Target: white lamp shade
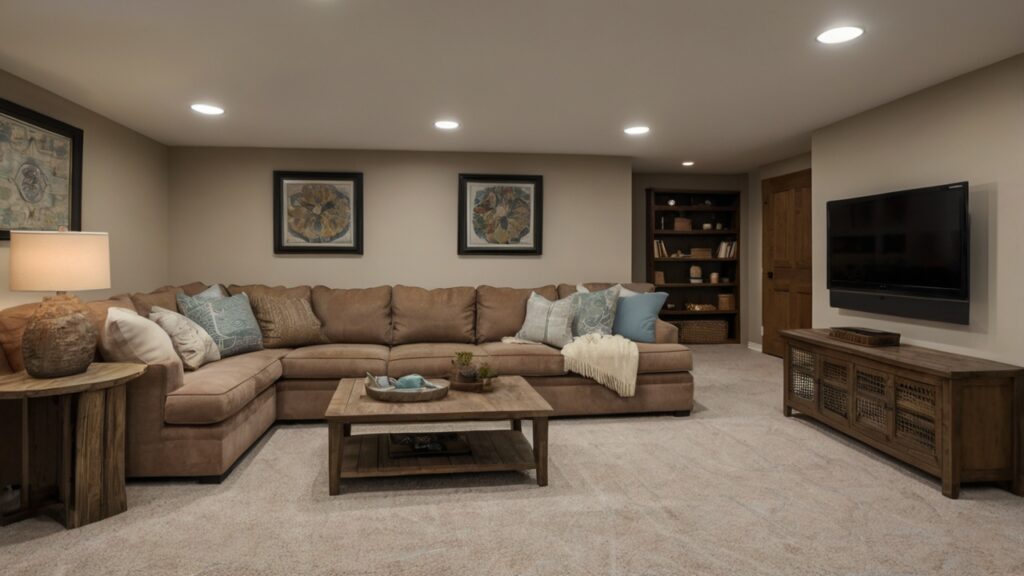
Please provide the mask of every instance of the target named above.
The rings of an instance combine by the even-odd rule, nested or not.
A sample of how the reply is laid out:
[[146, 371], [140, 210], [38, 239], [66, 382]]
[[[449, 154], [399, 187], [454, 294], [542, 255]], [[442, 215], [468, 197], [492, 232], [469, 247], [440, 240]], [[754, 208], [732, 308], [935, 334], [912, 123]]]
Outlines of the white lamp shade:
[[56, 292], [106, 289], [110, 287], [109, 236], [104, 232], [11, 231], [10, 258], [10, 290], [15, 291], [43, 291]]

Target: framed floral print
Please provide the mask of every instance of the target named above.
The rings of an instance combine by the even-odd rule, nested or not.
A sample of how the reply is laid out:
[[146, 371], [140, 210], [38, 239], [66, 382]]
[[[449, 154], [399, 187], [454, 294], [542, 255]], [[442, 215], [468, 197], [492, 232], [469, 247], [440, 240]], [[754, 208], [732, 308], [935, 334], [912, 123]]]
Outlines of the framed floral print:
[[0, 240], [10, 240], [10, 230], [81, 230], [81, 195], [83, 130], [0, 98]]
[[542, 255], [542, 224], [543, 176], [459, 174], [459, 215], [458, 254], [463, 255]]
[[296, 253], [336, 253], [363, 254], [363, 234], [362, 173], [348, 172], [308, 172], [274, 171], [274, 252], [279, 254]]

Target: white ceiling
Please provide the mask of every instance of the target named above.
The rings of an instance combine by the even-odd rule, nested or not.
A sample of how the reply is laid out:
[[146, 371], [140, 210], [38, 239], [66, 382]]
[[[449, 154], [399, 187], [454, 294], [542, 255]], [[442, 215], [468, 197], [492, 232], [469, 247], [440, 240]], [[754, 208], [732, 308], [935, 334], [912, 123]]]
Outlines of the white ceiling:
[[[609, 154], [631, 156], [638, 171], [682, 171], [680, 160], [695, 159], [694, 172], [737, 172], [808, 150], [810, 131], [920, 89], [1024, 51], [1024, 0], [630, 0], [0, 0], [0, 67], [169, 145], [200, 145]], [[815, 42], [816, 33], [840, 23], [862, 25], [868, 33], [850, 45], [826, 46]], [[222, 118], [199, 117], [187, 107], [198, 100], [219, 103], [228, 110]], [[434, 119], [451, 116], [462, 122], [462, 129], [448, 134], [432, 128]], [[648, 123], [653, 131], [645, 137], [626, 137], [621, 128], [631, 123]]]

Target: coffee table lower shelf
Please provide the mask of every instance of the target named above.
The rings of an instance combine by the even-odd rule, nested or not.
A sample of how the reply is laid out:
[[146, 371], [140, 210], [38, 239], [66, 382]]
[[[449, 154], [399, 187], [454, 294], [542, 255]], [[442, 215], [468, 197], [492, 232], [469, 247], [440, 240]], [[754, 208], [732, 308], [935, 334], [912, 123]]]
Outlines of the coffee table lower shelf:
[[471, 450], [469, 454], [448, 456], [444, 455], [390, 458], [388, 434], [369, 434], [344, 437], [341, 457], [339, 477], [344, 479], [420, 475], [512, 471], [523, 471], [537, 468], [534, 453], [526, 438], [519, 430], [481, 430], [460, 432], [466, 438]]

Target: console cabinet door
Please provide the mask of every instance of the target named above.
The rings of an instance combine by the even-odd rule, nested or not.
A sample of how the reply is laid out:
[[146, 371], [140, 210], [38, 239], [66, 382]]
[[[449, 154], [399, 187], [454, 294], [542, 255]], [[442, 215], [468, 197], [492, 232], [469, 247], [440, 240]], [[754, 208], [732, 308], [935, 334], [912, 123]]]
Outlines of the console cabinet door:
[[897, 377], [894, 382], [895, 392], [893, 441], [928, 465], [939, 466], [941, 443], [940, 439], [941, 397], [938, 386], [905, 378]]
[[797, 346], [790, 345], [787, 353], [786, 398], [790, 406], [806, 414], [817, 414], [818, 387], [817, 383], [818, 355], [811, 350]]
[[849, 427], [852, 410], [852, 399], [851, 384], [854, 372], [852, 363], [844, 358], [828, 354], [822, 354], [818, 371], [819, 377], [818, 395], [819, 399], [818, 409], [821, 416], [829, 421], [831, 425], [845, 431]]
[[893, 420], [891, 416], [891, 411], [893, 392], [893, 380], [892, 375], [855, 364], [853, 379], [853, 392], [854, 398], [852, 420], [852, 426], [855, 430], [878, 440], [887, 441], [892, 437]]

